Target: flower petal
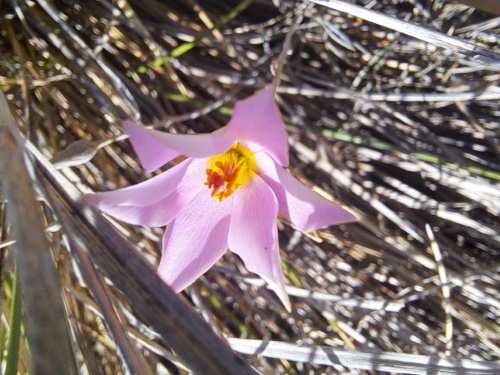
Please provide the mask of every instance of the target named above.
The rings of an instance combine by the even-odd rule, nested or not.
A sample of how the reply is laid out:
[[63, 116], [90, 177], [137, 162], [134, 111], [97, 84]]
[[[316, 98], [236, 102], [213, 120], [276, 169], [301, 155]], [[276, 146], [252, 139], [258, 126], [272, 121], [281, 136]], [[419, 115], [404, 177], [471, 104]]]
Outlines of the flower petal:
[[128, 223], [151, 226], [161, 226], [170, 222], [198, 193], [202, 189], [208, 190], [204, 184], [206, 177], [205, 170], [208, 164], [208, 159], [188, 159], [178, 165], [144, 182], [118, 190], [87, 195], [86, 199], [106, 213]]
[[213, 133], [197, 134], [174, 134], [146, 128], [142, 127], [131, 121], [126, 121], [122, 124], [126, 132], [130, 137], [130, 141], [142, 164], [145, 169], [151, 172], [180, 155], [197, 158], [203, 158], [220, 154], [228, 150], [236, 140], [224, 135], [225, 132], [218, 131]]
[[132, 121], [125, 121], [123, 124], [124, 131], [129, 135], [130, 141], [143, 166], [148, 172], [152, 172], [182, 154], [166, 147], [161, 142], [156, 139], [155, 133], [151, 133], [152, 131], [140, 126]]
[[356, 217], [346, 210], [324, 198], [297, 180], [285, 170], [274, 162], [274, 160], [264, 153], [259, 153], [255, 155], [259, 168], [261, 176], [264, 180], [272, 189], [276, 195], [279, 203], [279, 211], [282, 216], [300, 229], [305, 232], [313, 231], [326, 226], [356, 221]]
[[228, 242], [230, 250], [240, 256], [248, 270], [257, 274], [266, 280], [282, 301], [287, 310], [291, 310], [289, 298], [285, 288], [285, 282], [280, 259], [276, 220], [278, 211], [278, 203], [272, 190], [257, 174], [249, 184], [242, 187], [235, 193], [233, 210], [229, 229]]
[[263, 150], [273, 157], [280, 165], [287, 166], [289, 162], [288, 155], [288, 140], [287, 135], [280, 111], [274, 99], [274, 87], [269, 85], [252, 96], [236, 103], [233, 115], [224, 134], [224, 136], [254, 143], [256, 147], [252, 147], [252, 150], [256, 152]]
[[177, 292], [181, 291], [209, 269], [227, 250], [227, 237], [233, 200], [227, 199], [221, 202], [211, 196], [211, 192], [208, 188], [202, 190], [190, 203], [168, 226], [164, 236], [163, 255], [158, 272], [161, 278]]

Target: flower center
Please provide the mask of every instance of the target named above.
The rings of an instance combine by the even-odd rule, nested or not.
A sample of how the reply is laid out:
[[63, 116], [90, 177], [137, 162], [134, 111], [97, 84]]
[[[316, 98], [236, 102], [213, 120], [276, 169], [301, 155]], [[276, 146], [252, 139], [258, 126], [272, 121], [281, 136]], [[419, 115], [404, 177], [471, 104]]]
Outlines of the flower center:
[[236, 143], [226, 153], [210, 158], [209, 169], [206, 169], [207, 179], [205, 185], [212, 190], [212, 197], [217, 198], [220, 202], [229, 197], [238, 189], [251, 181], [253, 177], [259, 170], [253, 153], [243, 145]]

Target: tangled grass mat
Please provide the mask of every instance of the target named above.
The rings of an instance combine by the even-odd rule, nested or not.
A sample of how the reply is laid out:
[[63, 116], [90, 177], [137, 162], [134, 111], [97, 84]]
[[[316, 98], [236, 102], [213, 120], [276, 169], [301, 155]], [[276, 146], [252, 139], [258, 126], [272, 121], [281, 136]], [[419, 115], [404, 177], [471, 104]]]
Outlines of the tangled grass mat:
[[[0, 163], [1, 367], [4, 374], [189, 374], [242, 374], [258, 372], [265, 374], [500, 374], [499, 222], [500, 202], [500, 106], [499, 9], [495, 2], [481, 2], [479, 10], [457, 2], [438, 0], [345, 1], [217, 0], [196, 1], [124, 0], [75, 1], [57, 0], [0, 0], [0, 85], [6, 100], [0, 100]], [[307, 234], [279, 222], [282, 261], [293, 310], [290, 314], [262, 281], [246, 271], [238, 257], [229, 253], [181, 295], [175, 295], [154, 275], [160, 258], [162, 229], [134, 226], [106, 219], [81, 199], [81, 194], [125, 187], [152, 177], [143, 170], [121, 129], [121, 121], [130, 119], [176, 133], [212, 132], [228, 122], [234, 103], [270, 83], [277, 75], [280, 80], [277, 97], [289, 134], [291, 173], [311, 188], [353, 212], [360, 221]], [[284, 47], [288, 52], [280, 70], [275, 64]]]

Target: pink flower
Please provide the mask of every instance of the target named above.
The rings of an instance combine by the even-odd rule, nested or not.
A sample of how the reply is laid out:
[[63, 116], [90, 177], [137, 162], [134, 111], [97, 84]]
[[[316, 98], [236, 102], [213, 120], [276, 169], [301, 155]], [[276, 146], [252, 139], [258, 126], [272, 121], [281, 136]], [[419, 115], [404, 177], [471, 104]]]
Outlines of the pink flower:
[[128, 223], [152, 226], [167, 226], [163, 242], [163, 254], [158, 274], [176, 291], [181, 291], [204, 273], [229, 249], [240, 256], [249, 271], [256, 273], [266, 280], [290, 311], [290, 307], [280, 260], [277, 227], [278, 213], [305, 233], [325, 226], [355, 221], [353, 215], [315, 193], [290, 175], [283, 167], [289, 164], [287, 135], [280, 113], [274, 99], [274, 87], [268, 86], [256, 94], [237, 103], [230, 123], [213, 133], [190, 135], [174, 134], [146, 129], [130, 121], [124, 122], [124, 127], [143, 166], [150, 172], [179, 156], [186, 155], [187, 160], [142, 183], [115, 191], [89, 195], [88, 199], [104, 212]]

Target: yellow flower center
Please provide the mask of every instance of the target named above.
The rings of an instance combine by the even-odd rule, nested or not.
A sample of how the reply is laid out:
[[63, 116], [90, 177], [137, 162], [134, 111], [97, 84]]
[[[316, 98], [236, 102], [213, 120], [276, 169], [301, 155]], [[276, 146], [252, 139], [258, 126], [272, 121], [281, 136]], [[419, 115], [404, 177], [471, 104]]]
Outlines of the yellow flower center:
[[253, 153], [243, 145], [236, 143], [226, 153], [210, 158], [209, 169], [206, 169], [207, 179], [205, 185], [212, 190], [212, 197], [217, 198], [220, 202], [229, 197], [238, 189], [251, 181], [254, 175], [259, 172], [257, 164]]

